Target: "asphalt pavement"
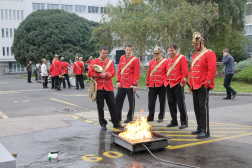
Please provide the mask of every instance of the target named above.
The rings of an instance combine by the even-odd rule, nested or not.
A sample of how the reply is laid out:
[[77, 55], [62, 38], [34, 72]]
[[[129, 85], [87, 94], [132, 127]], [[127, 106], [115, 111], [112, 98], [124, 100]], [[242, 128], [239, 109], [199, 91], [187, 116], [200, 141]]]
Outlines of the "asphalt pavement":
[[[184, 167], [188, 166], [203, 167], [236, 167], [252, 167], [251, 154], [252, 156], [252, 115], [251, 111], [252, 105], [252, 96], [238, 96], [233, 100], [222, 100], [223, 96], [210, 95], [210, 129], [211, 137], [201, 140], [196, 139], [196, 136], [189, 133], [197, 127], [193, 107], [192, 95], [188, 94], [185, 95], [189, 126], [185, 130], [180, 130], [176, 127], [170, 128], [165, 127], [171, 121], [167, 101], [166, 106], [165, 120], [161, 123], [156, 122], [159, 111], [159, 103], [157, 99], [156, 108], [155, 121], [149, 122], [153, 131], [160, 133], [172, 138], [167, 141], [170, 143], [164, 150], [156, 150], [152, 151], [154, 155], [161, 159], [183, 164], [183, 166], [160, 161], [155, 158], [147, 151], [131, 154], [129, 150], [114, 144], [109, 133], [118, 130], [113, 128], [111, 123], [108, 121], [108, 130], [102, 131], [98, 123], [97, 107], [95, 102], [91, 102], [88, 97], [88, 86], [82, 90], [74, 90], [75, 87], [64, 89], [57, 91], [50, 88], [50, 83], [48, 89], [43, 89], [42, 84], [37, 82], [33, 78], [33, 83], [27, 83], [27, 79], [18, 77], [17, 75], [9, 75], [5, 76], [0, 76], [0, 141], [7, 149], [11, 154], [16, 154], [17, 167], [54, 168], [63, 168], [67, 167], [76, 168], [96, 168], [101, 167], [108, 168], [112, 167], [119, 168], [151, 168]], [[139, 89], [137, 93], [141, 99], [136, 98], [135, 114], [134, 121], [139, 116], [148, 116], [148, 92], [144, 89]], [[48, 152], [58, 151], [58, 159], [48, 161]], [[123, 120], [125, 119], [128, 108], [128, 102], [126, 97], [123, 109]], [[105, 119], [110, 119], [107, 106], [105, 106]]]

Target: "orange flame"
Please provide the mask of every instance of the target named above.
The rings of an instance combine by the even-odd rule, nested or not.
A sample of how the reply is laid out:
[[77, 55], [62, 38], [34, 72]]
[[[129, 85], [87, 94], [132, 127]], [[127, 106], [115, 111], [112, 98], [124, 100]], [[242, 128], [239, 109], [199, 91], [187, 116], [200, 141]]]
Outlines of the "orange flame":
[[144, 109], [140, 109], [140, 112], [143, 113], [144, 111]]
[[152, 139], [152, 133], [150, 131], [151, 126], [147, 123], [147, 119], [142, 116], [140, 120], [139, 121], [139, 117], [137, 115], [137, 119], [135, 123], [128, 123], [126, 127], [126, 131], [123, 132], [119, 134], [119, 136], [131, 142], [138, 142], [147, 141]]

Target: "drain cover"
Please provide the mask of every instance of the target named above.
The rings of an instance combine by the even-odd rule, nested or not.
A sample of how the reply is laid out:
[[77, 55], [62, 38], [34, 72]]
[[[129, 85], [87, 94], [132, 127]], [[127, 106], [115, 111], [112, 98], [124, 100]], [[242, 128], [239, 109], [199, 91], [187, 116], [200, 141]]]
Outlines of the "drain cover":
[[76, 109], [66, 108], [62, 109], [55, 110], [58, 112], [68, 113], [69, 112], [73, 112], [78, 111]]

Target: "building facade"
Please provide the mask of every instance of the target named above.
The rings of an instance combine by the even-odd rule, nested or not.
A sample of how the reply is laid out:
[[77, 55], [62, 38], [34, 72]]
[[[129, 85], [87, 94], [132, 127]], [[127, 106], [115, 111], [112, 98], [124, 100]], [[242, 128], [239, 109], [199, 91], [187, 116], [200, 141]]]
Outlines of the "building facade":
[[119, 1], [117, 0], [94, 0], [90, 1], [86, 0], [30, 0], [0, 0], [0, 28], [1, 32], [0, 47], [0, 75], [7, 73], [13, 73], [26, 72], [25, 67], [17, 63], [14, 57], [14, 55], [11, 51], [11, 47], [13, 42], [15, 31], [18, 27], [21, 22], [31, 13], [38, 10], [49, 9], [61, 9], [68, 12], [77, 14], [80, 16], [92, 21], [99, 22], [102, 16], [106, 10], [106, 6], [108, 3], [115, 4]]
[[[249, 40], [252, 45], [252, 3], [247, 3], [246, 8], [246, 15], [245, 13], [246, 17], [245, 15], [246, 22], [245, 29], [245, 35]], [[252, 53], [252, 50], [251, 45], [245, 45], [245, 47], [244, 52], [248, 54], [248, 57], [251, 57]]]

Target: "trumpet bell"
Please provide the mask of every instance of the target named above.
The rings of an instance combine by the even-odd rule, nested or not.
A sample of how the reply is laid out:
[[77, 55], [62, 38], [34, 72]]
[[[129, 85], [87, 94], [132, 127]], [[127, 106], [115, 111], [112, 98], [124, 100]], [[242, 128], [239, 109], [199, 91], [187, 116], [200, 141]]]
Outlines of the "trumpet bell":
[[102, 72], [103, 70], [104, 69], [100, 66], [96, 64], [95, 63], [92, 67], [94, 71], [98, 72]]

